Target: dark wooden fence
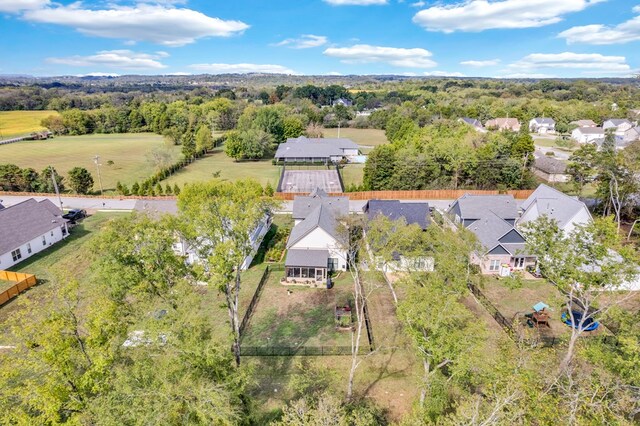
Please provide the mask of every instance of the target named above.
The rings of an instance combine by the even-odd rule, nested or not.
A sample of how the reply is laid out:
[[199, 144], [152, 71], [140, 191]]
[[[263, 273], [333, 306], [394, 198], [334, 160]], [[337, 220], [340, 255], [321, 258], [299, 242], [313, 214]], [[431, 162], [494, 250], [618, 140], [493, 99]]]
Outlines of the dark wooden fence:
[[[241, 345], [241, 356], [284, 356], [288, 357], [295, 356], [348, 356], [352, 355], [352, 350], [351, 346], [247, 346]], [[365, 354], [370, 352], [369, 348], [365, 347], [360, 347], [359, 354]]]
[[245, 329], [249, 322], [255, 308], [258, 302], [260, 295], [265, 284], [268, 280], [270, 273], [270, 266], [267, 266], [265, 269], [258, 285], [240, 325], [239, 329], [240, 337], [244, 334]]

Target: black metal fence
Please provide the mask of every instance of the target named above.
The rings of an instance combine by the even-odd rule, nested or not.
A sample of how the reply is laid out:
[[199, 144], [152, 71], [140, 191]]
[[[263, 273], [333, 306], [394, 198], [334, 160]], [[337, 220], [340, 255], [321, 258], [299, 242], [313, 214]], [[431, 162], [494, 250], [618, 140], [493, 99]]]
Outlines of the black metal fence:
[[[241, 345], [241, 356], [285, 356], [289, 357], [294, 356], [339, 356], [352, 355], [352, 350], [351, 346], [249, 346]], [[365, 354], [369, 352], [369, 349], [365, 347], [360, 347], [359, 354]]]
[[268, 280], [271, 270], [270, 266], [267, 266], [264, 271], [260, 281], [258, 285], [250, 303], [240, 325], [239, 329], [240, 337], [244, 334], [245, 329], [248, 324], [256, 305], [257, 305], [262, 289], [265, 284]]
[[513, 326], [512, 322], [508, 321], [480, 290], [477, 286], [470, 282], [468, 282], [467, 285], [470, 290], [487, 310], [495, 320], [503, 329], [507, 334], [514, 338], [517, 336]]

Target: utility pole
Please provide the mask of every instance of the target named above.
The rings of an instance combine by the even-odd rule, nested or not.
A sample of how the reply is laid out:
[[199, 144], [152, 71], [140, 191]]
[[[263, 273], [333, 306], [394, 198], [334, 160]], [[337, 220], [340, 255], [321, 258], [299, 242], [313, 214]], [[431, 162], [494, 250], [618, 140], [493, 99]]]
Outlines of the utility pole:
[[97, 169], [99, 181], [101, 195], [103, 195], [103, 187], [101, 177], [100, 167], [101, 165], [99, 161], [100, 159], [99, 155], [97, 155], [94, 157], [94, 161], [97, 167]]
[[59, 200], [61, 211], [62, 212], [64, 212], [63, 208], [63, 204], [61, 198], [58, 185], [55, 176], [55, 172], [52, 166], [49, 166], [51, 171], [51, 176], [53, 183], [54, 188]]

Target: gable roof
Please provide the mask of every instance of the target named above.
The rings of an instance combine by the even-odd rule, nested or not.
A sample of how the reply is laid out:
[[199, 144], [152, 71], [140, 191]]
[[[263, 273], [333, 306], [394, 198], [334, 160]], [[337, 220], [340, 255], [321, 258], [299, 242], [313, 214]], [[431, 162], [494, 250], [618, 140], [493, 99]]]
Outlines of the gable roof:
[[555, 125], [555, 121], [551, 118], [542, 118], [536, 117], [538, 118], [534, 118], [531, 120], [535, 122], [538, 124], [542, 124]]
[[453, 203], [449, 211], [458, 203], [461, 219], [479, 219], [487, 216], [488, 212], [492, 212], [502, 219], [516, 219], [518, 216], [518, 211], [517, 204], [512, 195], [481, 195], [465, 194]]
[[576, 198], [567, 195], [560, 191], [542, 183], [527, 199], [521, 206], [524, 212], [523, 214], [536, 208], [538, 216], [545, 215], [552, 219], [556, 220], [559, 227], [564, 228], [579, 211], [583, 209], [588, 210], [585, 204]]
[[631, 123], [629, 120], [625, 119], [608, 119], [606, 120], [605, 120], [603, 125], [607, 123], [609, 123], [612, 125], [617, 127], [623, 124], [627, 124], [631, 125]]
[[458, 120], [469, 125], [479, 128], [483, 128], [482, 124], [479, 120], [472, 118], [466, 117], [462, 117]]
[[520, 126], [520, 124], [517, 118], [497, 118], [489, 120], [485, 123], [485, 127], [511, 128], [515, 127]]
[[50, 200], [44, 200], [39, 202], [32, 198], [14, 205], [0, 210], [0, 255], [9, 252], [44, 234], [61, 226], [68, 221], [61, 217], [61, 212]]
[[583, 134], [589, 134], [600, 135], [604, 136], [604, 129], [600, 127], [580, 127], [574, 130], [575, 131], [576, 130]]
[[308, 138], [304, 136], [301, 136], [297, 138], [288, 138], [286, 142], [287, 143], [318, 144], [323, 144], [332, 146], [341, 149], [357, 149], [360, 147], [350, 139], [346, 138]]
[[546, 173], [551, 174], [565, 174], [566, 172], [567, 164], [560, 160], [545, 155], [535, 159], [534, 167]]
[[285, 266], [294, 267], [310, 267], [327, 268], [328, 264], [329, 250], [313, 249], [292, 249], [287, 251], [285, 262]]
[[[467, 226], [467, 229], [474, 233], [486, 251], [489, 252], [499, 246], [512, 255], [523, 253], [525, 246], [524, 241], [524, 237], [511, 225], [491, 211], [490, 213]], [[509, 242], [501, 242], [500, 239], [511, 232], [515, 232], [522, 238], [522, 242], [515, 243]]]
[[367, 214], [369, 220], [373, 220], [377, 215], [381, 214], [392, 220], [397, 220], [401, 218], [405, 219], [407, 224], [418, 224], [424, 231], [430, 223], [429, 216], [430, 212], [428, 203], [420, 202], [401, 202], [398, 200], [371, 200], [365, 205], [364, 210]]
[[283, 143], [278, 146], [274, 158], [278, 159], [287, 158], [321, 158], [326, 159], [331, 157], [342, 156], [344, 152], [340, 149], [330, 145], [319, 143], [314, 144], [300, 143]]
[[287, 242], [287, 248], [289, 248], [295, 244], [314, 230], [318, 228], [323, 230], [332, 237], [337, 240], [338, 238], [337, 221], [329, 207], [320, 203], [314, 210], [312, 210], [306, 218], [293, 228]]
[[585, 120], [578, 120], [570, 122], [570, 124], [575, 124], [581, 127], [594, 127], [598, 125], [592, 120], [587, 119]]
[[293, 219], [305, 219], [318, 205], [324, 205], [330, 209], [331, 209], [335, 217], [347, 216], [349, 212], [349, 201], [348, 197], [338, 197], [328, 196], [326, 192], [320, 188], [316, 188], [309, 196], [296, 196], [294, 199], [292, 213]]

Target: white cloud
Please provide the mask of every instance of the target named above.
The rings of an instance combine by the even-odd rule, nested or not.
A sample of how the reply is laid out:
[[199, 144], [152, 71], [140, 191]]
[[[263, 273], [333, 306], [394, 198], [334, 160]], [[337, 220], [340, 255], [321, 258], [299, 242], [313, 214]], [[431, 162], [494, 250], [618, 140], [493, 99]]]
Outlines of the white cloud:
[[0, 0], [0, 12], [17, 13], [21, 11], [35, 9], [39, 9], [48, 5], [50, 0]]
[[186, 76], [193, 75], [193, 73], [185, 72], [175, 72], [171, 73], [168, 73], [163, 75], [172, 76]]
[[630, 72], [630, 68], [624, 56], [607, 56], [595, 53], [584, 53], [562, 52], [564, 53], [550, 54], [536, 53], [528, 55], [516, 62], [509, 65], [509, 68], [516, 70], [560, 69], [581, 69], [588, 72], [594, 72], [602, 74], [611, 74], [626, 73]]
[[332, 76], [342, 76], [343, 74], [339, 72], [335, 71], [330, 71], [332, 72], [329, 72], [325, 75]]
[[28, 21], [69, 26], [74, 28], [84, 34], [102, 37], [151, 42], [168, 46], [180, 46], [195, 42], [198, 38], [215, 36], [224, 37], [240, 33], [250, 27], [241, 21], [225, 20], [208, 16], [193, 10], [160, 5], [139, 4], [131, 7], [125, 6], [114, 6], [109, 9], [86, 9], [79, 3], [74, 3], [67, 6], [57, 6], [25, 11], [23, 17]]
[[423, 75], [427, 76], [448, 77], [464, 77], [466, 76], [462, 73], [458, 72], [438, 71], [432, 71], [428, 72], [424, 72]]
[[89, 66], [93, 67], [97, 66], [120, 69], [133, 70], [156, 69], [166, 68], [167, 66], [157, 60], [167, 56], [166, 52], [158, 52], [154, 54], [139, 53], [128, 50], [112, 50], [110, 51], [100, 51], [93, 55], [85, 56], [76, 55], [76, 56], [57, 58], [47, 58], [47, 62], [55, 64], [80, 67]]
[[[636, 17], [614, 26], [609, 26], [600, 24], [596, 24], [581, 26], [576, 26], [562, 32], [557, 36], [566, 39], [567, 44], [576, 43], [583, 43], [595, 45], [621, 44], [630, 42], [640, 40], [640, 15]], [[640, 13], [640, 4], [632, 9], [634, 13]]]
[[265, 73], [288, 74], [296, 74], [296, 72], [291, 69], [281, 65], [265, 64], [257, 64], [243, 63], [235, 64], [213, 63], [211, 64], [194, 64], [189, 66], [189, 67], [202, 72], [214, 74], [251, 73]]
[[489, 1], [485, 0], [471, 0], [455, 4], [435, 6], [419, 11], [413, 18], [414, 22], [430, 31], [438, 31], [449, 33], [456, 31], [480, 31], [488, 29], [504, 28], [508, 29], [521, 28], [539, 27], [559, 22], [565, 14], [581, 11], [591, 5], [604, 0], [532, 0], [528, 1], [518, 0]]
[[469, 66], [474, 67], [485, 67], [498, 65], [501, 62], [500, 59], [494, 59], [490, 60], [469, 60], [460, 62], [461, 65]]
[[425, 2], [421, 0], [410, 4], [411, 7], [415, 7], [418, 8], [422, 7], [426, 5], [426, 2]]
[[386, 63], [397, 67], [414, 68], [431, 68], [438, 64], [429, 58], [433, 55], [430, 51], [420, 48], [399, 48], [378, 46], [374, 46], [363, 44], [341, 48], [331, 47], [326, 49], [323, 53], [328, 56], [338, 58], [344, 63]]
[[301, 36], [298, 38], [292, 38], [286, 39], [280, 42], [275, 44], [275, 46], [284, 46], [295, 49], [303, 49], [317, 47], [324, 45], [328, 42], [327, 36], [320, 36], [307, 34]]
[[82, 74], [78, 74], [77, 77], [117, 77], [121, 75], [113, 73], [95, 72], [91, 72], [93, 73]]
[[387, 4], [387, 0], [324, 0], [326, 3], [337, 6], [350, 5], [364, 6], [371, 5], [383, 5]]

